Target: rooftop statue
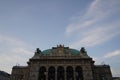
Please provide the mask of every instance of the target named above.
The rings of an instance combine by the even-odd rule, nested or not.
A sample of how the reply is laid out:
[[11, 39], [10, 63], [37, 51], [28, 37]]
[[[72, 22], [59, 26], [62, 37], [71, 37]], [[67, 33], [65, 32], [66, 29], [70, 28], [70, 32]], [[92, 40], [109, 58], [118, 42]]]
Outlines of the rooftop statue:
[[32, 58], [35, 59], [39, 59], [39, 55], [42, 53], [40, 49], [38, 48], [37, 47], [34, 55]]
[[36, 52], [34, 52], [40, 54], [41, 52], [42, 51], [38, 48], [36, 48]]
[[87, 53], [84, 47], [82, 47], [80, 51], [80, 52], [85, 53]]
[[82, 55], [87, 56], [88, 56], [87, 53], [87, 52], [83, 46], [80, 51]]

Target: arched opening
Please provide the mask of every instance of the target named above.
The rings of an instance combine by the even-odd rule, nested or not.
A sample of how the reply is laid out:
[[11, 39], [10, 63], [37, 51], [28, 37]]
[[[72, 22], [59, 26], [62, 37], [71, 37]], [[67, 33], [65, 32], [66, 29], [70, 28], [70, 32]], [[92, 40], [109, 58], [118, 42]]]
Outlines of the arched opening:
[[77, 66], [75, 70], [76, 74], [76, 80], [83, 80], [83, 72], [81, 67], [79, 66]]
[[55, 80], [55, 69], [52, 65], [50, 68], [49, 66], [48, 73], [48, 80]]
[[65, 80], [64, 77], [64, 67], [60, 66], [57, 68], [57, 80]]
[[39, 73], [39, 79], [37, 80], [46, 80], [46, 73], [45, 75], [46, 71], [46, 69], [43, 65], [41, 68], [40, 66]]
[[68, 66], [66, 69], [66, 74], [67, 80], [74, 80], [73, 74], [74, 76], [73, 71], [73, 67], [72, 66]]

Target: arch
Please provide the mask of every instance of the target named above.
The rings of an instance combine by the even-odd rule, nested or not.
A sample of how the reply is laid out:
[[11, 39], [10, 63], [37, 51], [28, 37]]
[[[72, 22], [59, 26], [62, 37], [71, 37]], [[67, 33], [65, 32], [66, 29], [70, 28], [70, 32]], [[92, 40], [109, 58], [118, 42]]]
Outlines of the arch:
[[83, 71], [81, 67], [79, 66], [78, 65], [75, 69], [76, 76], [76, 80], [83, 80]]
[[64, 78], [64, 74], [65, 70], [64, 72], [64, 67], [60, 66], [57, 68], [57, 80], [65, 80]]
[[72, 66], [68, 66], [66, 69], [66, 74], [67, 80], [74, 80], [74, 77], [73, 74], [74, 76], [73, 71], [73, 67]]
[[46, 80], [46, 76], [45, 71], [46, 73], [46, 67], [42, 66], [41, 68], [40, 66], [39, 72], [39, 76], [38, 80]]
[[48, 73], [48, 80], [55, 80], [55, 67], [51, 66], [50, 68], [49, 66]]

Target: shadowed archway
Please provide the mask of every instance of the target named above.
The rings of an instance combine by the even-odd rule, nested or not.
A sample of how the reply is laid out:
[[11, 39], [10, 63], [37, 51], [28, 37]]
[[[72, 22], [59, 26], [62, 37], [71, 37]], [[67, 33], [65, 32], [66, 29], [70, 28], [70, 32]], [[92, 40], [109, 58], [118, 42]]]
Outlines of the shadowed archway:
[[48, 80], [55, 80], [55, 67], [51, 66], [50, 68], [49, 66], [48, 73]]
[[46, 69], [43, 65], [41, 68], [40, 66], [39, 73], [39, 79], [37, 80], [46, 80], [46, 73], [45, 75], [46, 71]]
[[75, 69], [76, 76], [76, 80], [83, 80], [83, 72], [81, 67], [79, 66], [78, 65]]

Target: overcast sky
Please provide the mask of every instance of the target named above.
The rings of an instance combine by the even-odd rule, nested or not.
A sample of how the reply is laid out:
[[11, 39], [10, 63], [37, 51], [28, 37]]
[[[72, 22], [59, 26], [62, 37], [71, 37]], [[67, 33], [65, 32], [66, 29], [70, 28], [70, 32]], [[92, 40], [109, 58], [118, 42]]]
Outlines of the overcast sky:
[[18, 64], [21, 65], [27, 65], [27, 61], [33, 56], [36, 48], [40, 48], [42, 51], [49, 48], [54, 47], [59, 44], [64, 44], [64, 46], [69, 47], [80, 50], [81, 47], [85, 47], [87, 51], [89, 56], [90, 56], [96, 61], [95, 64], [109, 64], [111, 67], [112, 72], [113, 76], [120, 76], [120, 22], [120, 0], [0, 0], [0, 70], [3, 70], [9, 73], [11, 73], [11, 71], [12, 67]]

